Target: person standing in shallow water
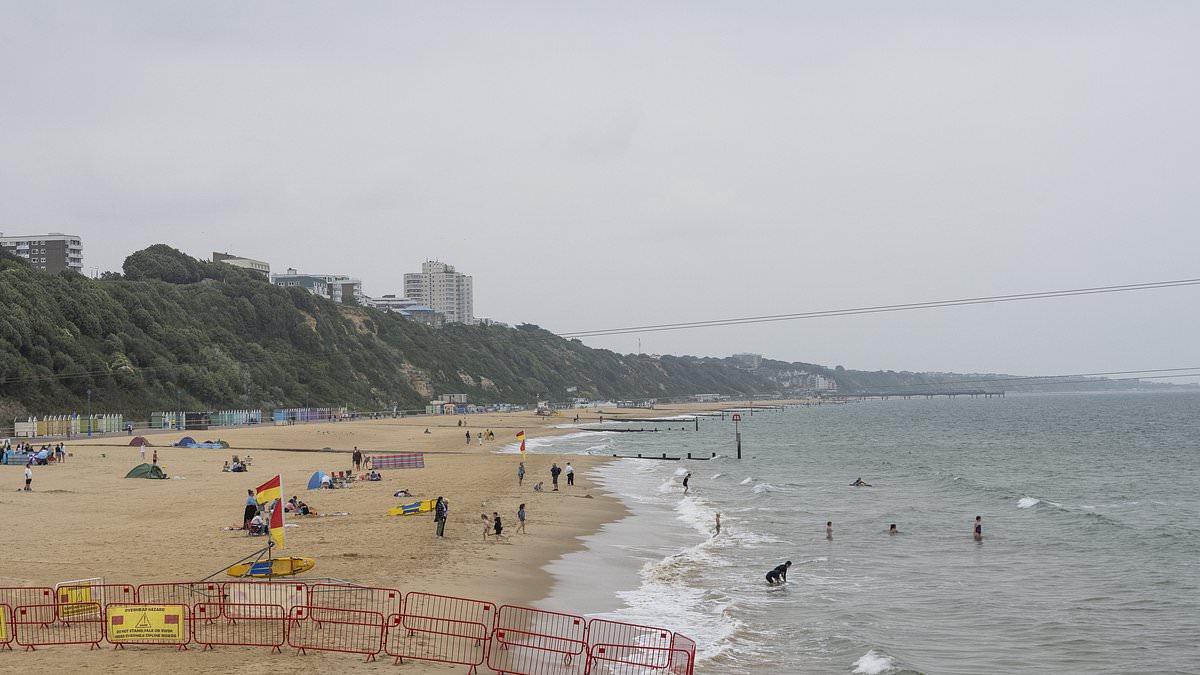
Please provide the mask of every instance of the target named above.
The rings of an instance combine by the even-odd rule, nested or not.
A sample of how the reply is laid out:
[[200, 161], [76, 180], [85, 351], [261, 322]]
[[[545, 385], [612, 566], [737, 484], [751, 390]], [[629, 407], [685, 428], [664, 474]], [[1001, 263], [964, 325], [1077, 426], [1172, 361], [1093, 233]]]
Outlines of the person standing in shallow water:
[[833, 532], [832, 521], [827, 521], [826, 532], [826, 536], [827, 540], [832, 540], [833, 536]]
[[981, 516], [977, 516], [974, 525], [973, 533], [973, 537], [975, 541], [982, 541], [982, 533]]

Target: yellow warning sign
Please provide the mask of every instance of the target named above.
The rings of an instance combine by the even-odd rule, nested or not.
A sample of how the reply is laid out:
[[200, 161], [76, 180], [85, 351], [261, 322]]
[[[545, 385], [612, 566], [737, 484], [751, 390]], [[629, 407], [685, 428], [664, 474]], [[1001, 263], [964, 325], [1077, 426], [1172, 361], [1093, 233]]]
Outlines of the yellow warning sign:
[[7, 606], [0, 605], [0, 643], [8, 642], [9, 637], [7, 623], [7, 614], [9, 610]]
[[57, 589], [59, 609], [59, 615], [63, 617], [76, 617], [99, 613], [99, 605], [92, 602], [92, 586], [83, 585], [81, 586], [62, 586]]
[[132, 642], [171, 643], [184, 641], [184, 624], [187, 610], [185, 605], [110, 605], [108, 609], [107, 623], [108, 627], [108, 640], [113, 643]]

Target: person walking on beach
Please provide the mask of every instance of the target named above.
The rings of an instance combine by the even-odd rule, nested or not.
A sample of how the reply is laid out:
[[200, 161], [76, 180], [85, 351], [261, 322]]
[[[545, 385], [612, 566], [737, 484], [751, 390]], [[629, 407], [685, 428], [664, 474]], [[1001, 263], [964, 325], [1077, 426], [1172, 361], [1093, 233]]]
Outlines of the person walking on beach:
[[690, 471], [684, 477], [682, 483], [684, 489], [684, 493], [687, 494], [689, 490], [689, 482], [691, 475]]
[[469, 429], [465, 434], [466, 441], [466, 445], [469, 447], [470, 446], [472, 437], [470, 431], [469, 433]]
[[156, 448], [153, 452], [152, 457], [152, 463], [157, 466], [158, 459], [158, 455], [157, 450]]
[[482, 446], [483, 444], [483, 432], [478, 432], [477, 435], [478, 445]]
[[526, 517], [525, 504], [523, 503], [519, 505], [517, 513], [519, 524], [517, 532], [522, 534], [526, 533], [525, 527], [526, 521]]
[[526, 470], [523, 461], [519, 462], [518, 471], [517, 469], [518, 482], [519, 488], [523, 483], [523, 479], [525, 476]]
[[485, 513], [481, 515], [481, 519], [483, 527], [482, 532], [484, 540], [486, 541], [491, 530], [491, 524], [489, 521], [488, 517]]
[[553, 491], [558, 491], [558, 478], [562, 470], [556, 463], [552, 463], [552, 466], [550, 470], [552, 478]]
[[361, 468], [363, 455], [355, 445], [352, 455], [352, 461], [354, 469], [357, 473]]
[[256, 499], [255, 494], [253, 489], [248, 489], [243, 516], [243, 529], [247, 529], [249, 527], [248, 522], [258, 513], [258, 505]]
[[441, 537], [444, 535], [445, 523], [447, 517], [448, 507], [446, 502], [440, 495], [436, 501], [434, 510], [435, 514], [436, 532], [436, 536]]
[[826, 530], [826, 538], [831, 541], [833, 537], [833, 532], [832, 521], [827, 521]]
[[32, 460], [30, 460], [26, 465], [24, 471], [25, 480], [24, 491], [31, 491], [32, 472], [31, 468]]
[[776, 567], [766, 574], [766, 578], [768, 585], [779, 585], [786, 582], [786, 574], [788, 569], [792, 564], [791, 560], [784, 563]]
[[975, 541], [982, 541], [982, 531], [981, 516], [977, 516], [974, 525], [973, 533], [973, 537]]
[[500, 515], [494, 511], [492, 515], [493, 519], [494, 536], [495, 536], [497, 540], [501, 539], [503, 527]]
[[567, 462], [565, 469], [565, 472], [568, 486], [574, 486], [574, 470], [570, 462]]
[[145, 463], [146, 453], [146, 446], [144, 442], [140, 445], [140, 458], [142, 463]]

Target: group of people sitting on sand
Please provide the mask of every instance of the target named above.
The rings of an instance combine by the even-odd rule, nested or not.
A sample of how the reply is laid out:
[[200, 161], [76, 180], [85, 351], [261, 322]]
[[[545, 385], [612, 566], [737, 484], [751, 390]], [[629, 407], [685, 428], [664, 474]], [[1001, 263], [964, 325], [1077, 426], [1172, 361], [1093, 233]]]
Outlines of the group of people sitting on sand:
[[252, 457], [248, 456], [243, 460], [236, 455], [233, 455], [232, 462], [228, 461], [225, 462], [222, 469], [223, 472], [247, 472], [249, 466], [252, 462]]
[[21, 464], [44, 465], [64, 462], [67, 454], [64, 444], [60, 442], [56, 445], [44, 445], [37, 449], [32, 443], [20, 442], [14, 447], [9, 440], [5, 440], [3, 446], [0, 446], [0, 464]]

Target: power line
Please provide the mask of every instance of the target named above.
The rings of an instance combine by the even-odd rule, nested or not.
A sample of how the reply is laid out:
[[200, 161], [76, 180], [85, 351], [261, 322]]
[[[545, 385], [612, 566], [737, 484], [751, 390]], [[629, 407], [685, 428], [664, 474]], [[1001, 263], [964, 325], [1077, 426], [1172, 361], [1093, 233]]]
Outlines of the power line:
[[560, 337], [568, 338], [595, 337], [645, 332], [657, 332], [711, 327], [787, 321], [806, 319], [894, 312], [936, 308], [1024, 301], [1076, 296], [1138, 291], [1177, 287], [1200, 285], [1200, 279], [1177, 280], [1050, 291], [885, 305], [733, 318], [591, 330], [559, 333]]

